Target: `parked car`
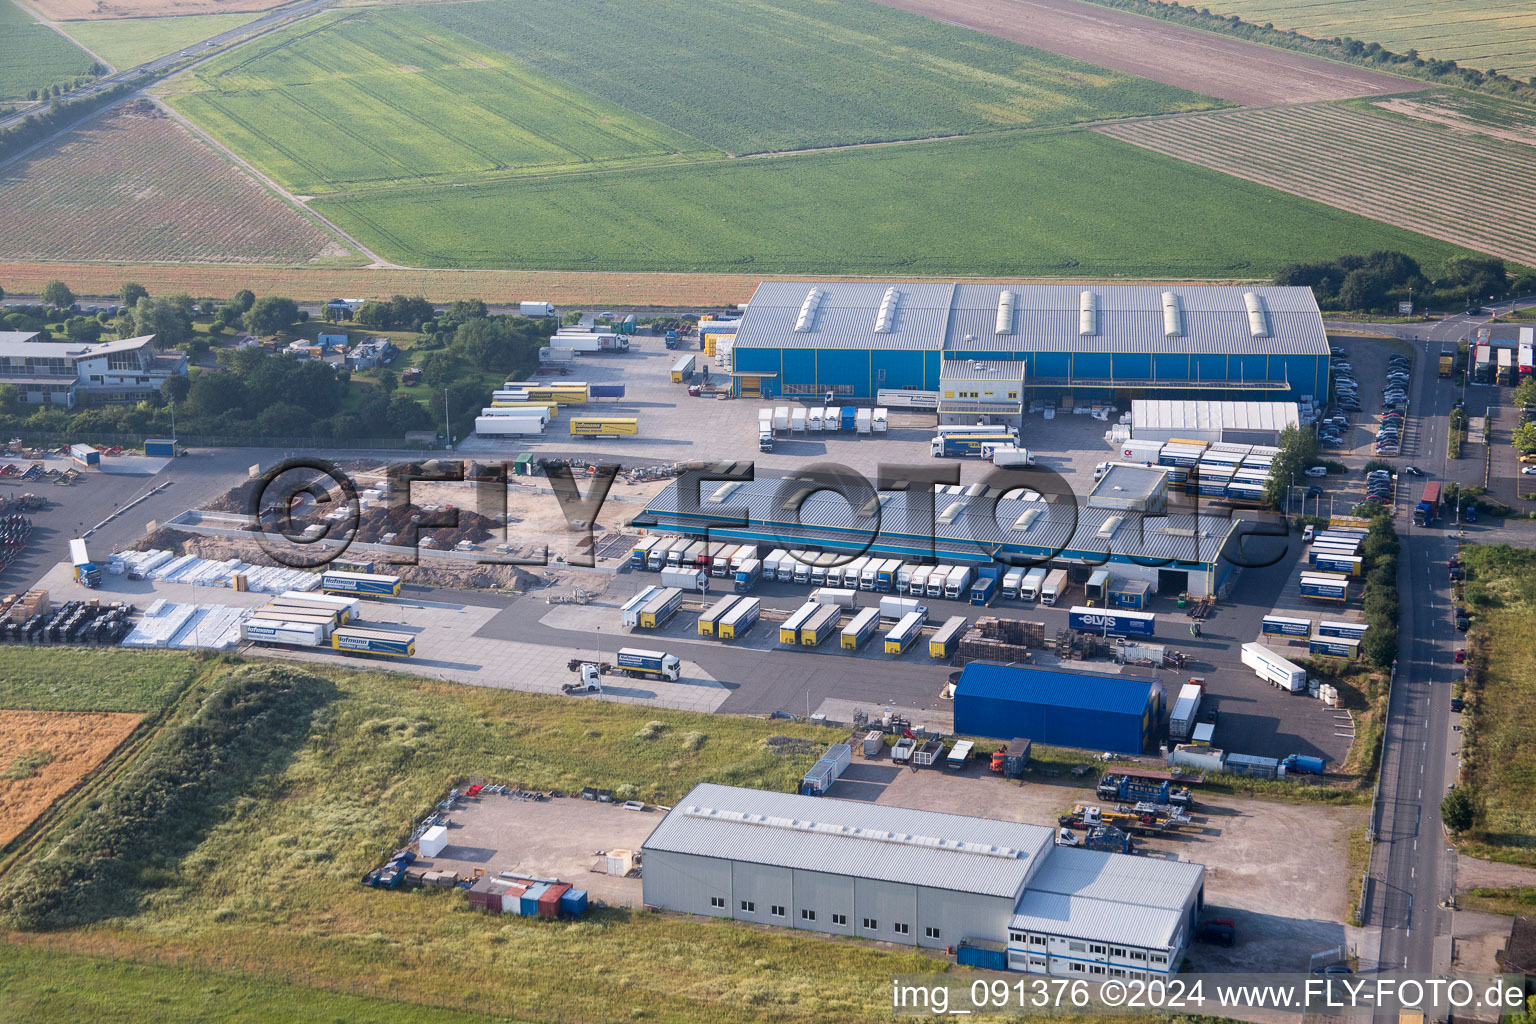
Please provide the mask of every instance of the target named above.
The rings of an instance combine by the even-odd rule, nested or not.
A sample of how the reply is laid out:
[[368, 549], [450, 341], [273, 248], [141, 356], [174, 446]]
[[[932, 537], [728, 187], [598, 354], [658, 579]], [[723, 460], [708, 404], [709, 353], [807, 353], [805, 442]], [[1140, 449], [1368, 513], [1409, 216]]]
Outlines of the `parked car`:
[[1462, 517], [1465, 522], [1477, 522], [1477, 516], [1476, 508], [1470, 504], [1462, 508]]
[[1322, 496], [1323, 488], [1319, 485], [1312, 485], [1307, 488], [1305, 497], [1309, 499]]
[[1521, 473], [1524, 475], [1529, 475], [1536, 474], [1536, 465], [1526, 465], [1521, 468]]
[[1195, 934], [1195, 940], [1202, 943], [1217, 944], [1230, 947], [1235, 943], [1235, 924], [1228, 919], [1213, 919], [1200, 924]]
[[1450, 710], [1457, 713], [1462, 712], [1464, 707], [1463, 699], [1458, 697], [1453, 697], [1450, 701]]
[[1460, 566], [1455, 566], [1448, 570], [1449, 579], [1453, 581], [1460, 581], [1464, 579], [1464, 571]]
[[1470, 628], [1470, 620], [1464, 612], [1458, 612], [1455, 621], [1455, 627], [1458, 631], [1465, 632]]
[[1312, 466], [1305, 470], [1305, 475], [1311, 477], [1323, 477], [1327, 475], [1328, 471], [1327, 467], [1323, 466]]
[[1416, 477], [1422, 477], [1424, 474], [1419, 468], [1413, 465], [1410, 465], [1406, 467], [1407, 472]]
[[1455, 651], [1454, 658], [1454, 662], [1457, 664], [1461, 664], [1465, 662], [1466, 652], [1464, 649], [1459, 649]]

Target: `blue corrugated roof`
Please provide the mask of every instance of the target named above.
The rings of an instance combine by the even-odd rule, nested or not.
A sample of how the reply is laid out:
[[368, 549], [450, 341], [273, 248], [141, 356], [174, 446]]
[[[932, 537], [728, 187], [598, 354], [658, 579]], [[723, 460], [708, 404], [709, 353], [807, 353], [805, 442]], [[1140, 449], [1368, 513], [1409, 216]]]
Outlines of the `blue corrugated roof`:
[[1079, 672], [986, 662], [973, 662], [965, 667], [955, 691], [955, 699], [974, 698], [1006, 700], [1093, 711], [1140, 716], [1147, 706], [1150, 689], [1158, 685], [1156, 680], [1144, 677], [1087, 672]]

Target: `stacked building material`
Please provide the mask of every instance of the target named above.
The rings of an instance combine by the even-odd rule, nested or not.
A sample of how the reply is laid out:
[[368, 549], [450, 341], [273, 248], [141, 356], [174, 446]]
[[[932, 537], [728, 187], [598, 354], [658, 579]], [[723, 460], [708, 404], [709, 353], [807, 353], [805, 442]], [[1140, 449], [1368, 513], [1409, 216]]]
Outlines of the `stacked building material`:
[[1027, 661], [1030, 657], [1027, 651], [1045, 647], [1043, 623], [987, 616], [983, 616], [961, 637], [956, 656], [956, 665], [963, 666], [973, 661], [986, 660], [1006, 662]]
[[24, 622], [38, 614], [46, 614], [50, 609], [49, 591], [44, 590], [30, 590], [21, 596], [10, 606], [9, 613], [12, 622]]

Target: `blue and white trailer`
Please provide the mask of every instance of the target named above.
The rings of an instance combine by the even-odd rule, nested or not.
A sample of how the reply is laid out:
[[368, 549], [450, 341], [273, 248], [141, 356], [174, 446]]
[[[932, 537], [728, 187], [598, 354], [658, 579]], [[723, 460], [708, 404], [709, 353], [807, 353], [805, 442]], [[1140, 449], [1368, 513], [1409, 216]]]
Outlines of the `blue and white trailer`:
[[1349, 594], [1349, 577], [1343, 574], [1323, 573], [1311, 573], [1303, 572], [1300, 578], [1300, 595], [1305, 598], [1341, 602], [1347, 601]]
[[400, 576], [348, 572], [327, 571], [322, 573], [320, 590], [331, 593], [354, 594], [361, 596], [398, 596], [404, 586]]
[[1309, 653], [1313, 655], [1345, 660], [1355, 660], [1359, 655], [1360, 640], [1341, 637], [1313, 636], [1309, 642]]
[[1336, 621], [1323, 621], [1318, 623], [1317, 635], [1323, 637], [1334, 637], [1358, 640], [1362, 639], [1364, 634], [1369, 627], [1363, 623], [1356, 623]]
[[1281, 637], [1307, 639], [1312, 633], [1312, 620], [1308, 618], [1298, 618], [1267, 615], [1262, 619], [1261, 630], [1262, 635], [1268, 637]]
[[1076, 631], [1104, 635], [1155, 636], [1156, 615], [1152, 613], [1116, 609], [1110, 610], [1076, 605], [1069, 612], [1069, 627]]

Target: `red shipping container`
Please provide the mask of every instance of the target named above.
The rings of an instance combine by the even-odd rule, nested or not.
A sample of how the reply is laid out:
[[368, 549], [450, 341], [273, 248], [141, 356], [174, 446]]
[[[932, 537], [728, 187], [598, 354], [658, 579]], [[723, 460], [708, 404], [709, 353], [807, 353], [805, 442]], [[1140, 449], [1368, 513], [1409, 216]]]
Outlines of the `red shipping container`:
[[570, 884], [560, 883], [551, 885], [548, 889], [538, 900], [538, 916], [551, 918], [558, 917], [560, 896], [571, 888]]

